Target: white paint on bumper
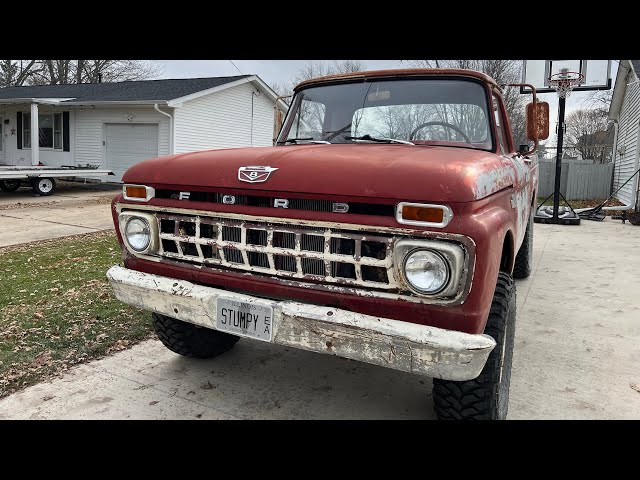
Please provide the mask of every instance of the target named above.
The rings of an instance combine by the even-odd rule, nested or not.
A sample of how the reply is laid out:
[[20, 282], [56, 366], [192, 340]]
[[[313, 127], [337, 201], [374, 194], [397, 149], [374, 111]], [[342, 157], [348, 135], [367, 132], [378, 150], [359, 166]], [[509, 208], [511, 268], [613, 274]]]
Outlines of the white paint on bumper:
[[395, 320], [360, 314], [345, 310], [290, 301], [270, 300], [194, 284], [189, 282], [140, 272], [114, 265], [106, 274], [117, 297], [122, 302], [208, 328], [215, 329], [215, 317], [217, 298], [222, 297], [273, 307], [273, 342], [279, 344], [316, 352], [329, 354], [427, 376], [452, 380], [468, 380], [478, 376], [496, 343], [490, 336], [482, 334], [470, 334]]

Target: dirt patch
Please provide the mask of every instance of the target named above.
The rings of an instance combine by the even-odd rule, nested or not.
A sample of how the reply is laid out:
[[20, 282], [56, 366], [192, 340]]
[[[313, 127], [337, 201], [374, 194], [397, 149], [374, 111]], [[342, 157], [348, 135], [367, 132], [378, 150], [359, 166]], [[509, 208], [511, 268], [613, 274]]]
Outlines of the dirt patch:
[[12, 204], [0, 205], [0, 211], [7, 210], [12, 210], [29, 208], [50, 206], [58, 204], [62, 201], [58, 200], [57, 201], [53, 201], [37, 203], [27, 203], [19, 202]]

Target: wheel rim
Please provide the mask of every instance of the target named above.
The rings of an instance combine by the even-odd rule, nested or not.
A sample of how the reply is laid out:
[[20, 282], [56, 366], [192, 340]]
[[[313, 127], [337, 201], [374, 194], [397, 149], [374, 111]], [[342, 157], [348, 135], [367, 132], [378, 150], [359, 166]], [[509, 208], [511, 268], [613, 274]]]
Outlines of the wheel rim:
[[52, 191], [53, 187], [53, 183], [51, 180], [47, 179], [43, 179], [39, 181], [38, 186], [40, 191], [44, 193], [48, 193]]

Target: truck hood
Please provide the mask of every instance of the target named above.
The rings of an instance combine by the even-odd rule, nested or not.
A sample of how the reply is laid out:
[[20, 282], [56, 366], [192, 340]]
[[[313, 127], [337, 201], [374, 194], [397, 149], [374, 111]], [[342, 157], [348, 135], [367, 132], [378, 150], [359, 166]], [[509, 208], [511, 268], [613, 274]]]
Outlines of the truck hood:
[[[271, 147], [256, 147], [214, 150], [174, 155], [147, 160], [132, 166], [123, 177], [124, 182], [168, 187], [173, 186], [181, 190], [225, 188], [353, 197], [381, 198], [398, 200], [432, 202], [466, 202], [480, 199], [514, 184], [518, 173], [513, 161], [490, 152], [463, 148], [437, 146], [390, 144], [312, 144]], [[264, 183], [249, 183], [239, 180], [238, 169], [247, 166], [267, 166], [275, 169]]]

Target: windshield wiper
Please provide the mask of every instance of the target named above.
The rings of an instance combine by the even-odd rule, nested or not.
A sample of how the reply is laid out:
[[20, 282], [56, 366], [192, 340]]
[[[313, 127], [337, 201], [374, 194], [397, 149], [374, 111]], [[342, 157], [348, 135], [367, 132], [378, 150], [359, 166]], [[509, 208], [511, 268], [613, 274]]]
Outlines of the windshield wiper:
[[302, 138], [295, 138], [287, 139], [283, 141], [279, 142], [280, 143], [296, 143], [299, 141], [308, 141], [309, 143], [324, 144], [331, 144], [331, 142], [322, 140], [316, 140], [311, 137], [306, 137]]
[[403, 140], [381, 137], [382, 138], [373, 137], [368, 134], [360, 136], [344, 136], [345, 139], [352, 140], [361, 140], [377, 142], [390, 143], [397, 143], [411, 145], [416, 145], [412, 142]]

